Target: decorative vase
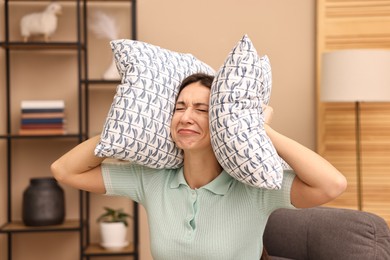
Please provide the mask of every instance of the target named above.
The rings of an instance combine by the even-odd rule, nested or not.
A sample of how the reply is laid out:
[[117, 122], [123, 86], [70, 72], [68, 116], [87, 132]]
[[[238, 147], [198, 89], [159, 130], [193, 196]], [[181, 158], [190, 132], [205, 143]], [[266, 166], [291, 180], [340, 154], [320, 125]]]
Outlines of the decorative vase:
[[22, 211], [23, 221], [26, 226], [38, 226], [55, 225], [63, 223], [65, 216], [65, 211], [64, 192], [55, 179], [50, 177], [46, 178], [34, 178], [30, 179], [30, 184], [23, 193], [23, 206]]

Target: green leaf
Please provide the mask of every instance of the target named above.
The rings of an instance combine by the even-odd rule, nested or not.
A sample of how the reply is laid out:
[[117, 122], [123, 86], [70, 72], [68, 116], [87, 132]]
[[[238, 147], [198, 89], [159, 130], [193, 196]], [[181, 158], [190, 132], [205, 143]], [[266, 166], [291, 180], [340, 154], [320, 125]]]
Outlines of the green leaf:
[[104, 207], [105, 211], [106, 212], [102, 214], [97, 218], [97, 222], [121, 222], [125, 224], [125, 226], [128, 226], [127, 218], [132, 218], [132, 216], [124, 212], [123, 209], [113, 209], [108, 207]]

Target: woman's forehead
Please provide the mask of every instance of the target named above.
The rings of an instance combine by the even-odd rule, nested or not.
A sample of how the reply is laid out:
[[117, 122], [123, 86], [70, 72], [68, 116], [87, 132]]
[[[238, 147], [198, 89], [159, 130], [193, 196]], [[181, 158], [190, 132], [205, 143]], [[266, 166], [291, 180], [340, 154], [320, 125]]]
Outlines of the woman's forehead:
[[205, 102], [205, 100], [207, 104], [210, 97], [210, 90], [208, 87], [204, 86], [198, 82], [196, 82], [190, 84], [183, 89], [179, 95], [178, 98], [177, 102], [184, 102], [188, 101], [195, 102]]

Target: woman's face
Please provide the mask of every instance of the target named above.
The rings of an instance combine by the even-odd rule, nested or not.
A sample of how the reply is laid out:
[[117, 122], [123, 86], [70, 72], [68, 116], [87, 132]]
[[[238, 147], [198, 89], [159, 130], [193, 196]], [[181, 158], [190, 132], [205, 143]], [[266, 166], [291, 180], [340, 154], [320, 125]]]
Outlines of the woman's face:
[[174, 141], [178, 147], [184, 150], [194, 150], [208, 148], [211, 146], [209, 129], [209, 107], [210, 89], [199, 82], [195, 82], [188, 85], [182, 90], [178, 97], [171, 124], [171, 134]]

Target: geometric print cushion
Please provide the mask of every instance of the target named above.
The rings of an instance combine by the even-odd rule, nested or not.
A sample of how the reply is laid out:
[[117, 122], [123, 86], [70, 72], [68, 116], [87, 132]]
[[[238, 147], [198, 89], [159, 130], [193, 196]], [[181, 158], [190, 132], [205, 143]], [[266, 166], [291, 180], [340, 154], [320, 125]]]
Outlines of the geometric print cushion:
[[170, 124], [175, 105], [178, 88], [182, 80], [192, 74], [199, 72], [215, 75], [215, 71], [211, 67], [189, 54], [185, 54], [172, 51], [150, 44], [133, 40], [121, 39], [110, 42], [114, 55], [116, 65], [121, 76], [121, 83], [118, 87], [104, 124], [99, 143], [95, 149], [95, 155], [102, 157], [109, 157], [128, 161], [154, 168], [179, 168], [183, 162], [182, 150], [175, 145], [170, 134]]
[[260, 97], [263, 104], [268, 105], [270, 101], [271, 92], [272, 88], [272, 74], [270, 62], [268, 56], [264, 55], [264, 56], [260, 58], [260, 62], [262, 77], [262, 85], [260, 91]]
[[[270, 62], [268, 57], [266, 55], [260, 58], [261, 65], [261, 68], [263, 76], [263, 80], [262, 85], [260, 96], [261, 100], [265, 105], [269, 105], [270, 98], [271, 94], [272, 84], [272, 74]], [[283, 170], [284, 169], [293, 169], [281, 158], [280, 158]]]
[[260, 59], [249, 37], [245, 35], [231, 51], [222, 66], [217, 72], [212, 85], [210, 100], [210, 109], [209, 113], [211, 140], [213, 149], [220, 164], [230, 175], [239, 181], [255, 187], [271, 189], [280, 189], [283, 177], [283, 169], [280, 158], [265, 131], [262, 104], [269, 102], [271, 80], [270, 65], [267, 56]]

